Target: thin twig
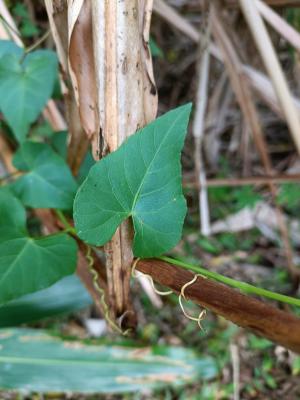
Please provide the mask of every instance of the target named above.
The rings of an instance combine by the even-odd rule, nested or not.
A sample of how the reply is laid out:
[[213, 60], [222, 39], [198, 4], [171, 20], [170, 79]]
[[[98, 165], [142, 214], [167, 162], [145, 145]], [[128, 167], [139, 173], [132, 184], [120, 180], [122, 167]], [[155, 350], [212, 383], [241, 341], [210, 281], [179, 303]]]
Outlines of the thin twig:
[[[258, 176], [238, 178], [226, 178], [220, 179], [222, 178], [207, 179], [205, 184], [209, 187], [217, 187], [226, 186], [233, 187], [237, 186], [254, 185], [269, 185], [271, 181], [275, 184], [291, 183], [296, 182], [300, 182], [300, 174], [295, 174], [293, 175], [285, 175], [263, 176]], [[185, 188], [192, 188], [199, 189], [199, 182], [192, 178], [185, 178], [183, 183]]]
[[234, 396], [234, 400], [239, 400], [240, 398], [240, 369], [239, 354], [238, 347], [236, 344], [232, 343], [230, 345], [230, 350], [232, 363], [233, 369], [233, 380]]
[[47, 39], [51, 32], [49, 28], [37, 41], [30, 46], [25, 49], [25, 53], [28, 53], [36, 49], [37, 48]]
[[206, 180], [205, 167], [202, 154], [203, 150], [203, 140], [205, 125], [205, 114], [207, 106], [209, 72], [210, 58], [209, 50], [210, 34], [210, 21], [209, 10], [206, 22], [205, 20], [206, 26], [204, 29], [204, 34], [201, 38], [199, 46], [199, 51], [200, 53], [198, 71], [199, 69], [198, 78], [198, 86], [195, 105], [195, 115], [193, 123], [193, 133], [195, 144], [195, 168], [199, 183], [199, 201], [200, 219], [201, 233], [204, 235], [210, 235], [210, 224], [209, 207], [207, 189], [205, 184]]

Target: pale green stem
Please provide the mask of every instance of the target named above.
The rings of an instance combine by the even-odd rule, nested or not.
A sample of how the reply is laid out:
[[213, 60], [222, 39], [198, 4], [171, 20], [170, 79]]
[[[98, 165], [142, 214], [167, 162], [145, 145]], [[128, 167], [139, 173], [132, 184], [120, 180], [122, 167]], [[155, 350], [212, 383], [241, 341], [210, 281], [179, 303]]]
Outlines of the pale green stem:
[[76, 229], [70, 225], [68, 221], [65, 216], [61, 210], [56, 209], [55, 211], [57, 216], [61, 222], [64, 226], [65, 227], [65, 231], [66, 233], [70, 233], [74, 235], [76, 235]]
[[189, 264], [179, 260], [173, 259], [169, 257], [162, 256], [157, 258], [173, 265], [179, 266], [182, 268], [204, 276], [218, 281], [230, 286], [237, 288], [246, 293], [253, 294], [289, 304], [300, 307], [300, 299], [295, 298], [284, 295], [267, 290], [262, 288], [256, 287], [247, 283], [238, 281], [231, 278], [226, 277], [218, 273], [210, 271], [202, 267]]

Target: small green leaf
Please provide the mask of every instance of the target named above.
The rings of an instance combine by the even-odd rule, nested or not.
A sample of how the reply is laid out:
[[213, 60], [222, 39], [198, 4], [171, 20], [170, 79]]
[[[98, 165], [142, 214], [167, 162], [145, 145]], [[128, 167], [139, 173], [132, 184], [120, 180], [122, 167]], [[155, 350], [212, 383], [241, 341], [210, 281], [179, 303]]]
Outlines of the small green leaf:
[[29, 14], [26, 5], [19, 2], [17, 2], [17, 3], [13, 8], [13, 13], [16, 17], [25, 18], [29, 18]]
[[25, 19], [20, 27], [20, 31], [23, 37], [27, 37], [26, 38], [38, 35], [40, 32], [40, 31], [36, 25], [29, 19]]
[[262, 200], [262, 198], [259, 193], [258, 193], [250, 186], [243, 186], [242, 188], [238, 188], [234, 190], [232, 194], [236, 209], [239, 210], [243, 209], [244, 207], [248, 207], [253, 208], [256, 204], [258, 201]]
[[0, 108], [4, 116], [19, 142], [24, 141], [29, 130], [30, 124], [34, 122], [50, 97], [52, 93], [57, 72], [57, 59], [54, 52], [44, 50], [40, 50], [29, 54], [22, 61], [22, 56], [18, 55], [14, 52], [4, 54], [0, 59]]
[[150, 49], [152, 56], [153, 57], [164, 58], [164, 56], [163, 52], [154, 39], [150, 37], [150, 39], [149, 43]]
[[25, 211], [17, 199], [6, 191], [0, 190], [0, 199], [1, 210], [0, 219], [0, 305], [23, 295], [43, 289], [53, 284], [65, 276], [72, 274], [76, 266], [76, 259], [77, 247], [76, 243], [72, 238], [65, 234], [60, 234], [43, 237], [35, 239], [28, 236], [25, 225]]
[[101, 345], [96, 346], [86, 345], [81, 342], [65, 342], [49, 335], [44, 331], [28, 329], [0, 329], [0, 387], [6, 389], [23, 390], [29, 392], [69, 392], [92, 393], [116, 393], [137, 392], [173, 386], [177, 386], [214, 378], [217, 374], [216, 362], [210, 357], [196, 357], [195, 353], [185, 348], [175, 347], [133, 348], [133, 347]]
[[70, 275], [60, 280], [52, 286], [37, 292], [23, 296], [15, 300], [11, 301], [0, 307], [0, 326], [1, 328], [5, 327], [16, 326], [21, 324], [40, 320], [54, 316], [73, 312], [79, 310], [92, 304], [92, 299], [78, 277], [75, 275]]
[[133, 246], [134, 256], [143, 257], [158, 256], [174, 247], [180, 239], [182, 231], [183, 222], [186, 214], [186, 202], [182, 192], [180, 154], [184, 143], [191, 107], [191, 103], [169, 112], [156, 120], [132, 136], [116, 151], [103, 159], [92, 167], [87, 178], [77, 192], [74, 204], [74, 218], [79, 237], [90, 244], [102, 245], [111, 239], [117, 228], [127, 217], [132, 217], [135, 233]]
[[286, 183], [281, 185], [277, 200], [279, 204], [285, 207], [290, 211], [296, 210], [299, 206], [300, 190], [300, 185], [296, 183]]
[[28, 141], [23, 144], [16, 153], [14, 157], [13, 162], [16, 168], [27, 173], [17, 179], [11, 186], [12, 190], [20, 199], [24, 205], [35, 208], [48, 208], [71, 209], [75, 193], [77, 188], [77, 184], [64, 160], [47, 145], [42, 143], [36, 143]]

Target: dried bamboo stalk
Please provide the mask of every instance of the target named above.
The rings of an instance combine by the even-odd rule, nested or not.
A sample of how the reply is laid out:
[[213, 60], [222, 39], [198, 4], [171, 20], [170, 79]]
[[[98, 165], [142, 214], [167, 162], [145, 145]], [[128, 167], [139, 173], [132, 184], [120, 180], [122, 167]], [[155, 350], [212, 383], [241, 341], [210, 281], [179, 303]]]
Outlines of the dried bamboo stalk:
[[4, 0], [0, 0], [0, 14], [2, 18], [1, 25], [1, 32], [0, 30], [1, 39], [14, 41], [18, 46], [23, 47], [23, 43], [17, 27], [6, 5]]
[[206, 180], [205, 167], [203, 160], [203, 139], [205, 127], [205, 113], [207, 108], [209, 72], [210, 60], [209, 46], [210, 40], [210, 20], [209, 11], [205, 22], [206, 26], [203, 30], [204, 34], [201, 38], [199, 45], [198, 81], [198, 85], [195, 104], [195, 114], [193, 122], [193, 133], [195, 145], [195, 151], [194, 155], [195, 159], [195, 169], [196, 175], [199, 181], [199, 197], [200, 223], [200, 228], [203, 235], [210, 235], [210, 222], [209, 207], [207, 189], [205, 184]]
[[300, 120], [284, 75], [273, 46], [263, 21], [259, 13], [256, 5], [253, 1], [245, 0], [239, 0], [242, 11], [251, 31], [256, 44], [263, 61], [274, 86], [277, 96], [285, 115], [288, 126], [299, 154], [300, 152]]
[[[152, 9], [152, 1], [129, 0], [125, 2], [112, 2], [107, 0], [92, 2], [94, 48], [96, 72], [96, 83], [98, 98], [98, 107], [100, 122], [100, 134], [94, 138], [94, 147], [99, 157], [117, 149], [128, 136], [155, 118], [157, 109], [157, 93], [153, 76], [151, 55], [148, 47], [150, 22]], [[117, 317], [125, 313], [130, 318], [128, 311], [132, 311], [129, 295], [130, 268], [132, 261], [132, 231], [130, 222], [126, 221], [120, 227], [110, 242], [105, 247], [107, 262], [107, 272], [110, 295], [111, 307]]]
[[256, 0], [256, 5], [258, 10], [266, 21], [283, 37], [296, 49], [300, 52], [300, 34], [288, 23], [277, 13], [270, 8], [266, 3], [260, 0]]

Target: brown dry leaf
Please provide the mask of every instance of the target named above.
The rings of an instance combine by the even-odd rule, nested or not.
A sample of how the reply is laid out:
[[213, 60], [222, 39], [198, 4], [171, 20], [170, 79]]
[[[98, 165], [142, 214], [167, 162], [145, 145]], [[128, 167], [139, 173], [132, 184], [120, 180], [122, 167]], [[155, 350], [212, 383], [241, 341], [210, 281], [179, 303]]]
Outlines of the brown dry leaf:
[[68, 56], [69, 72], [73, 87], [79, 112], [82, 127], [90, 140], [99, 130], [99, 121], [97, 109], [97, 95], [95, 81], [95, 74], [93, 48], [92, 15], [91, 14], [91, 2], [82, 0], [68, 0]]
[[64, 2], [59, 0], [45, 0], [45, 5], [47, 12], [52, 35], [54, 40], [57, 52], [58, 57], [62, 68], [65, 75], [67, 75], [68, 68], [67, 55], [67, 31], [65, 22], [67, 17], [66, 14], [66, 8]]

